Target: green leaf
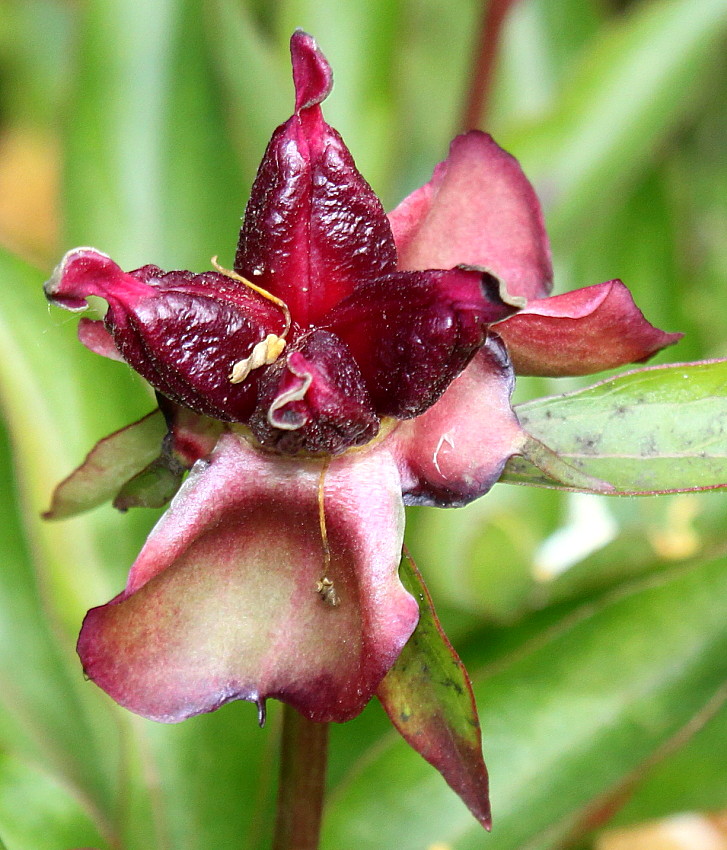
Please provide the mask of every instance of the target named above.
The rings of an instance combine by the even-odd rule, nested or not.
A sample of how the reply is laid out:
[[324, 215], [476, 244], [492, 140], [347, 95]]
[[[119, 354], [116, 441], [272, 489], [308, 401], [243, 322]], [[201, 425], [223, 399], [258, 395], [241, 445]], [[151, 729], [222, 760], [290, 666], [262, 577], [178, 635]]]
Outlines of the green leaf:
[[587, 229], [576, 226], [595, 212], [600, 216], [621, 202], [625, 188], [647, 163], [662, 140], [694, 108], [697, 90], [722, 48], [722, 40], [727, 24], [727, 5], [721, 0], [658, 0], [633, 6], [628, 14], [617, 18], [610, 28], [601, 30], [546, 120], [522, 128], [517, 134], [505, 134], [499, 141], [521, 158], [527, 172], [543, 190], [551, 205], [549, 225], [556, 240], [565, 239], [570, 249]]
[[[516, 409], [523, 428], [544, 443], [570, 465], [583, 473], [610, 482], [621, 496], [704, 490], [727, 486], [727, 359], [645, 368], [603, 381], [587, 389], [518, 405]], [[550, 469], [544, 474], [525, 459], [514, 459], [506, 468], [501, 480], [564, 489], [591, 490]]]
[[108, 0], [83, 7], [78, 42], [79, 71], [67, 120], [66, 168], [63, 197], [66, 216], [66, 243], [98, 246], [128, 269], [152, 262], [167, 268], [209, 267], [210, 256], [233, 253], [246, 192], [224, 123], [221, 94], [210, 71], [210, 57], [202, 23], [205, 17], [203, 0], [174, 0], [142, 5], [121, 0]]
[[[515, 648], [473, 675], [490, 775], [493, 810], [493, 834], [486, 841], [467, 811], [403, 743], [393, 741], [355, 762], [328, 804], [322, 848], [356, 847], [365, 850], [383, 847], [416, 850], [440, 842], [458, 850], [473, 850], [486, 845], [493, 850], [520, 850], [538, 837], [537, 847], [554, 847], [553, 842], [543, 841], [543, 832], [578, 817], [589, 803], [615, 787], [703, 709], [723, 685], [727, 672], [727, 563], [722, 559], [687, 570], [680, 570], [617, 593], [599, 603], [591, 603], [533, 633], [518, 645], [514, 629], [502, 631], [503, 644]], [[488, 655], [497, 636], [480, 653]]]
[[56, 487], [49, 510], [43, 516], [47, 519], [62, 519], [91, 509], [115, 497], [125, 483], [134, 478], [158, 457], [163, 439], [167, 431], [165, 420], [160, 411], [156, 410], [138, 421], [119, 430], [98, 442], [85, 458], [84, 462]]
[[[81, 801], [61, 782], [33, 766], [3, 754], [0, 758], [0, 831], [12, 850], [57, 850], [61, 848], [104, 848], [108, 846], [104, 839], [108, 837], [97, 829]], [[6, 846], [0, 840], [0, 850]]]
[[410, 746], [438, 770], [480, 823], [488, 829], [491, 825], [487, 773], [482, 754], [481, 732], [471, 685], [466, 669], [445, 634], [435, 612], [431, 597], [413, 560], [406, 552], [399, 571], [405, 587], [419, 600], [420, 618], [414, 633], [378, 689], [377, 695], [392, 722]]
[[168, 504], [179, 489], [183, 480], [184, 468], [162, 456], [156, 459], [122, 486], [113, 502], [113, 506], [121, 511], [125, 511], [132, 507], [161, 508]]

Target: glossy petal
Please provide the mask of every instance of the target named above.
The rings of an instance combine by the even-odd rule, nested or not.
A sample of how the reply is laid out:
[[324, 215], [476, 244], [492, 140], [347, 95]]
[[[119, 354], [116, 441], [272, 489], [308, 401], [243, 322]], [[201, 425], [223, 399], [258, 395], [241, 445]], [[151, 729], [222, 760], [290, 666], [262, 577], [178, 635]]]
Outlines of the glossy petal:
[[396, 252], [389, 224], [380, 202], [359, 172], [339, 134], [324, 122], [318, 104], [330, 89], [330, 68], [310, 37], [296, 32], [291, 43], [298, 112], [274, 132], [255, 180], [240, 236], [234, 269], [286, 302], [295, 320], [303, 327], [313, 325], [338, 302], [354, 291], [359, 281], [395, 270]]
[[490, 323], [511, 314], [514, 308], [500, 300], [498, 282], [489, 274], [459, 269], [394, 274], [362, 286], [328, 315], [327, 324], [347, 345], [360, 367], [378, 415], [403, 419], [419, 416], [436, 402], [451, 382], [465, 367], [483, 343]]
[[506, 284], [509, 294], [530, 299], [546, 295], [551, 288], [552, 270], [549, 247], [539, 202], [533, 189], [516, 160], [496, 144], [489, 135], [477, 130], [453, 139], [448, 159], [436, 167], [431, 181], [406, 198], [389, 216], [398, 250], [400, 269], [450, 268], [462, 264], [484, 268]]
[[422, 416], [401, 424], [390, 439], [397, 444], [403, 481], [404, 502], [409, 505], [461, 506], [486, 493], [498, 479], [507, 459], [517, 453], [525, 440], [525, 436], [510, 405], [510, 396], [515, 382], [503, 343], [493, 335], [467, 368], [450, 386], [439, 401]]
[[[318, 493], [322, 462], [286, 459], [254, 450], [237, 435], [224, 434], [210, 460], [195, 467], [164, 518], [157, 525], [131, 571], [126, 591], [106, 605], [89, 611], [77, 646], [87, 674], [119, 703], [148, 718], [172, 723], [237, 698], [262, 703], [270, 696], [288, 702], [315, 721], [345, 721], [362, 710], [414, 629], [419, 615], [415, 600], [404, 590], [397, 575], [404, 522], [398, 473], [385, 446], [333, 460], [325, 477], [325, 508], [331, 563], [325, 568], [318, 512]], [[316, 587], [324, 573], [333, 583], [340, 603], [335, 607], [326, 602]]]
[[314, 39], [308, 34], [301, 30], [297, 30], [291, 38], [290, 46], [294, 83], [296, 96], [295, 107], [296, 113], [321, 103], [330, 93], [333, 83], [333, 76], [330, 66], [318, 47]]
[[250, 421], [250, 426], [257, 439], [265, 446], [286, 454], [294, 454], [301, 451], [312, 453], [338, 454], [348, 448], [369, 442], [378, 432], [379, 422], [357, 365], [347, 347], [331, 333], [317, 329], [299, 341], [297, 346], [267, 370], [261, 381], [258, 405]]
[[[242, 384], [231, 384], [229, 376], [233, 363], [249, 355], [254, 345], [271, 332], [280, 333], [283, 321], [280, 309], [245, 286], [221, 274], [211, 272], [197, 275], [184, 271], [164, 273], [155, 266], [147, 266], [126, 274], [107, 256], [93, 249], [79, 248], [67, 254], [46, 286], [46, 294], [56, 304], [72, 310], [84, 309], [86, 296], [93, 295], [104, 298], [110, 306], [104, 322], [112, 335], [116, 347], [127, 362], [165, 396], [197, 412], [217, 419], [239, 421], [249, 416], [255, 404], [257, 379], [255, 374]], [[104, 346], [96, 332], [96, 340], [100, 348]]]
[[529, 303], [526, 309], [499, 324], [497, 330], [505, 341], [516, 371], [520, 374], [548, 376], [583, 375], [647, 359], [663, 348], [677, 342], [683, 335], [679, 333], [665, 333], [650, 324], [635, 304], [630, 293], [621, 281], [615, 280]]
[[411, 638], [377, 690], [377, 695], [392, 722], [410, 746], [437, 769], [484, 827], [489, 829], [491, 825], [487, 770], [483, 758], [480, 725], [470, 679], [462, 662], [446, 636], [435, 612], [431, 597], [419, 571], [410, 557], [404, 557], [401, 570], [404, 584], [420, 601], [420, 620]]

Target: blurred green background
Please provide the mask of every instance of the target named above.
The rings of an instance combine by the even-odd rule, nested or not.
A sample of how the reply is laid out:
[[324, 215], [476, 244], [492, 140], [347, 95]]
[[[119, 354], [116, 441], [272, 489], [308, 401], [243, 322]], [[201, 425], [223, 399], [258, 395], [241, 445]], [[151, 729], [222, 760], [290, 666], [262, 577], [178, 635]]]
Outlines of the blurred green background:
[[[253, 707], [243, 702], [169, 728], [126, 714], [83, 678], [73, 649], [83, 613], [116, 593], [156, 514], [101, 508], [72, 521], [41, 523], [53, 485], [79, 463], [94, 441], [152, 409], [150, 390], [127, 368], [92, 355], [75, 340], [76, 318], [46, 307], [40, 285], [64, 250], [93, 244], [129, 269], [150, 261], [168, 268], [208, 269], [212, 254], [230, 266], [249, 186], [272, 129], [290, 115], [292, 100], [287, 41], [297, 25], [314, 34], [334, 67], [336, 86], [324, 109], [388, 208], [426, 180], [461, 126], [487, 4], [474, 0], [78, 0], [0, 0], [0, 457], [0, 844], [10, 850], [198, 850], [269, 847], [275, 788], [278, 712], [260, 732]], [[410, 510], [408, 538], [448, 631], [475, 680], [493, 792], [494, 832], [486, 836], [436, 772], [398, 740], [377, 704], [333, 733], [323, 848], [377, 850], [529, 850], [606, 848], [607, 830], [682, 811], [721, 813], [727, 808], [727, 500], [720, 494], [610, 500], [499, 485], [484, 499], [461, 511]], [[650, 320], [687, 337], [655, 362], [727, 356], [727, 0], [521, 0], [512, 4], [501, 33], [489, 100], [477, 123], [520, 159], [543, 201], [553, 245], [558, 292], [621, 276]], [[524, 380], [517, 390], [522, 399], [573, 388], [585, 382]]]

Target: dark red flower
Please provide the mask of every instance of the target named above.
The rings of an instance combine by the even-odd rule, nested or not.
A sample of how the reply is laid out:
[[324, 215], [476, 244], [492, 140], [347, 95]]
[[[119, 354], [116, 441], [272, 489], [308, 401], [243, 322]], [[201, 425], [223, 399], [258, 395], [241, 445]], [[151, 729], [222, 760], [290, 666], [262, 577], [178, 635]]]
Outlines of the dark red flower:
[[[320, 104], [331, 90], [331, 69], [311, 38], [297, 31], [291, 41], [296, 113], [273, 134], [253, 186], [232, 269], [196, 274], [147, 266], [128, 273], [94, 248], [70, 250], [45, 288], [49, 299], [66, 309], [82, 310], [91, 294], [109, 302], [104, 323], [81, 320], [80, 339], [97, 353], [125, 360], [158, 390], [170, 431], [159, 463], [174, 472], [191, 465], [192, 470], [138, 557], [123, 593], [86, 616], [78, 647], [87, 674], [119, 703], [148, 718], [173, 722], [241, 697], [262, 704], [268, 696], [286, 700], [315, 721], [346, 720], [362, 710], [416, 626], [419, 607], [397, 578], [403, 535], [403, 504], [461, 505], [489, 490], [525, 437], [509, 404], [514, 374], [509, 360], [532, 374], [577, 374], [647, 357], [676, 338], [650, 327], [618, 281], [545, 300], [551, 281], [549, 252], [537, 199], [515, 160], [479, 131], [459, 137], [429, 183], [410, 196], [388, 218], [339, 136], [322, 118]], [[139, 503], [136, 486], [127, 486], [121, 506]], [[135, 479], [148, 469], [146, 456]]]

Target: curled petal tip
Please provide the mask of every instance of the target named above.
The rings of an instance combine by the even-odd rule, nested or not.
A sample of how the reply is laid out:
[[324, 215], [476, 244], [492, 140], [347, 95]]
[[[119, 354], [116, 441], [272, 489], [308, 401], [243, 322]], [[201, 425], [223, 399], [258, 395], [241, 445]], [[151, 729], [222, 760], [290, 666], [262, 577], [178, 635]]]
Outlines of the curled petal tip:
[[105, 254], [91, 247], [78, 247], [67, 252], [44, 285], [44, 291], [47, 298], [55, 304], [68, 310], [77, 312], [87, 309], [86, 296], [93, 293], [88, 291], [86, 286], [79, 287], [79, 280], [84, 277], [93, 266], [98, 268], [111, 266], [118, 269], [115, 263]]
[[313, 37], [299, 29], [294, 32], [291, 38], [290, 46], [293, 70], [293, 74], [296, 96], [295, 109], [296, 113], [320, 103], [326, 98], [332, 89], [333, 79], [332, 72], [329, 64]]

